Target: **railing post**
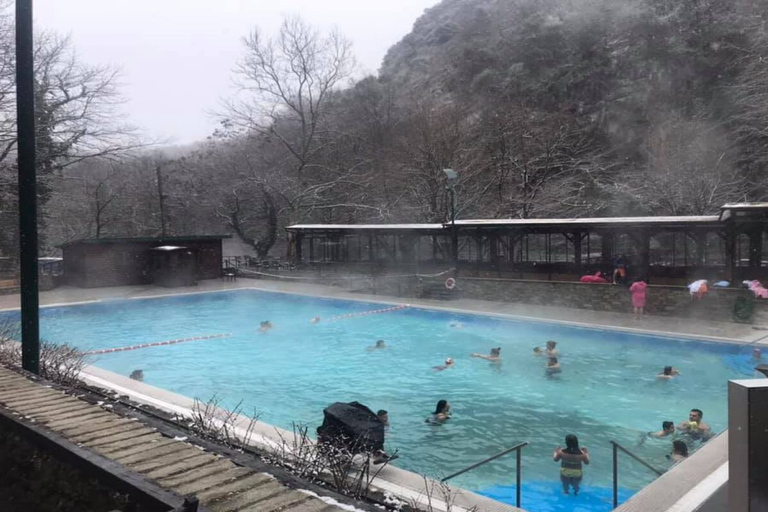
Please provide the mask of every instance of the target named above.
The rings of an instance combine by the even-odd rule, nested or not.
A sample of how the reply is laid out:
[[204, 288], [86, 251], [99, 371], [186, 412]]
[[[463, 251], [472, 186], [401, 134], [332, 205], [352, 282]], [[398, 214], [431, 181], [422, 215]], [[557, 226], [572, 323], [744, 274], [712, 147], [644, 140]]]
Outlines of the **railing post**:
[[613, 470], [613, 509], [618, 508], [618, 446], [614, 443], [612, 443], [613, 458], [612, 462]]
[[516, 507], [521, 509], [521, 451], [522, 447], [518, 447], [516, 451]]

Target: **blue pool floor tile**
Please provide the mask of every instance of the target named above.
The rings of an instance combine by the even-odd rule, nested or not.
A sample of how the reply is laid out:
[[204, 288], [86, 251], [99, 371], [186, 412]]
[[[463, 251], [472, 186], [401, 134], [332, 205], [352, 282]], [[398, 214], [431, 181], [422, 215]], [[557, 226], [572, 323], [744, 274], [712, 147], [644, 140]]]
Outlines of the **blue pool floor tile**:
[[[521, 504], [522, 508], [530, 512], [608, 512], [612, 510], [612, 489], [603, 487], [583, 486], [578, 496], [563, 494], [559, 482], [542, 482], [525, 482], [522, 487]], [[515, 505], [515, 486], [497, 486], [476, 492], [480, 494], [507, 504]], [[636, 491], [619, 488], [619, 504], [623, 503], [631, 497]]]

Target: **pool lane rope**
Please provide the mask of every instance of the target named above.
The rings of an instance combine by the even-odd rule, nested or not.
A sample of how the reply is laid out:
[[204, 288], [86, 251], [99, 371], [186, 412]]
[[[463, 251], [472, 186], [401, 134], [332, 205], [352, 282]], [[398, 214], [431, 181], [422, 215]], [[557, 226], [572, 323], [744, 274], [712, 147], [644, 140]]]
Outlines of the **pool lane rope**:
[[85, 352], [84, 355], [95, 355], [104, 354], [127, 351], [153, 347], [162, 346], [194, 341], [225, 338], [231, 336], [231, 333], [223, 333], [221, 334], [209, 335], [178, 339], [156, 342], [142, 344], [130, 346], [96, 350]]
[[365, 316], [376, 314], [380, 314], [392, 312], [407, 309], [410, 305], [400, 305], [392, 307], [383, 309], [365, 311], [334, 316], [330, 317], [325, 320], [330, 321]]

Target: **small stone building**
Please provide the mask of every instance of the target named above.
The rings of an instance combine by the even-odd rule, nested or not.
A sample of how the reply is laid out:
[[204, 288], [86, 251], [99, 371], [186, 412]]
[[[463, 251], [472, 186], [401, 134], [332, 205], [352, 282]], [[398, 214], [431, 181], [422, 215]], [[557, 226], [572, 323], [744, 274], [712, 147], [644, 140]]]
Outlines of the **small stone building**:
[[[230, 235], [142, 238], [115, 238], [83, 239], [70, 242], [61, 246], [63, 254], [63, 280], [65, 284], [86, 288], [113, 286], [137, 285], [157, 283], [165, 286], [194, 284], [197, 280], [217, 278], [221, 276], [222, 266], [222, 240]], [[158, 266], [160, 261], [172, 257], [158, 255], [168, 252], [155, 250], [164, 247], [184, 248], [184, 279], [169, 279], [170, 273], [177, 272], [180, 267], [174, 256], [174, 262], [165, 272]]]

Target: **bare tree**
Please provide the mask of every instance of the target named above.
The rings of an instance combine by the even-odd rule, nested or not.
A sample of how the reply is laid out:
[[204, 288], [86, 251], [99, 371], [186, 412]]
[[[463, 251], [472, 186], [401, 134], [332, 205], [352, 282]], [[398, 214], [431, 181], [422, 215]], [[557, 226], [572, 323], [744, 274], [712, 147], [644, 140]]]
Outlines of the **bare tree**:
[[699, 116], [688, 119], [678, 114], [672, 114], [666, 121], [656, 125], [654, 130], [649, 133], [645, 148], [647, 162], [645, 168], [636, 173], [628, 175], [624, 183], [619, 188], [623, 193], [639, 203], [649, 212], [661, 212], [671, 215], [700, 215], [716, 213], [719, 207], [729, 202], [741, 201], [746, 198], [750, 188], [749, 184], [733, 166], [735, 154], [733, 146], [721, 129], [716, 125]]

